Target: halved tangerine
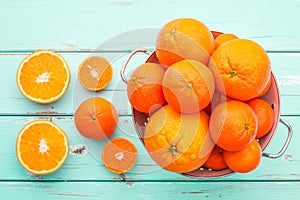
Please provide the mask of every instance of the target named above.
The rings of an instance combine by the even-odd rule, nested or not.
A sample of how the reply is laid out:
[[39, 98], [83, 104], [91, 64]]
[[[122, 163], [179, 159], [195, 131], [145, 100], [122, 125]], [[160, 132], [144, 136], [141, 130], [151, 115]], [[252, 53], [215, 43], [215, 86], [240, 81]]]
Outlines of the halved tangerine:
[[30, 173], [38, 175], [49, 174], [59, 169], [67, 159], [69, 151], [69, 145], [67, 136], [63, 130], [59, 126], [52, 122], [47, 120], [34, 120], [23, 127], [19, 133], [16, 142], [16, 154], [19, 161], [22, 166]]
[[20, 91], [25, 97], [33, 101], [38, 103], [45, 104], [53, 102], [61, 98], [66, 92], [70, 82], [70, 70], [67, 63], [63, 57], [57, 53], [53, 51], [47, 50], [41, 50], [33, 52], [26, 57], [20, 64], [16, 74], [17, 84]]

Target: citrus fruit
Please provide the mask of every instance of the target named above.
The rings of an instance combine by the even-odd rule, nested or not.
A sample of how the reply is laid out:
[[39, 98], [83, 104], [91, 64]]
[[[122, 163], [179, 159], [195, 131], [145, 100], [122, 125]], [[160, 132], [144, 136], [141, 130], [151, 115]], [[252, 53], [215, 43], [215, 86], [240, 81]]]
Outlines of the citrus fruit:
[[257, 119], [254, 112], [249, 105], [243, 102], [235, 100], [231, 100], [226, 102], [219, 104], [212, 112], [210, 119], [210, 123], [209, 130], [212, 138], [215, 143], [223, 149], [229, 151], [236, 151], [240, 150], [245, 147], [255, 139], [257, 128]]
[[271, 75], [267, 83], [267, 84], [263, 90], [258, 96], [259, 97], [261, 97], [265, 95], [270, 89], [272, 84], [272, 80]]
[[27, 98], [33, 101], [38, 103], [45, 104], [53, 102], [61, 98], [65, 93], [69, 85], [70, 79], [70, 70], [67, 63], [63, 57], [57, 53], [53, 51], [47, 50], [40, 50], [32, 53], [27, 56], [20, 64], [18, 68], [16, 76], [17, 82], [18, 87], [21, 93]]
[[264, 100], [259, 98], [254, 98], [256, 99], [252, 99], [247, 102], [250, 106], [254, 112], [257, 118], [258, 122], [258, 127], [257, 131], [256, 138], [259, 138], [265, 135], [270, 131], [273, 126], [274, 122], [274, 113], [269, 103]]
[[80, 65], [78, 69], [78, 78], [83, 87], [87, 89], [88, 90], [94, 91], [98, 91], [103, 89], [110, 83], [112, 79], [113, 69], [109, 62], [108, 62], [106, 58], [99, 56], [93, 56], [86, 58]]
[[227, 164], [225, 162], [223, 158], [223, 149], [216, 145], [215, 145], [208, 159], [203, 166], [209, 169], [216, 170], [222, 170], [226, 168], [227, 168]]
[[171, 21], [164, 25], [158, 34], [156, 42], [156, 55], [160, 63], [165, 67], [169, 67], [174, 63], [184, 59], [193, 59], [206, 64], [215, 48], [214, 45], [214, 39], [212, 34], [206, 26], [205, 24], [195, 19], [189, 18], [179, 18]]
[[217, 48], [212, 55], [209, 66], [214, 76], [216, 84], [216, 88], [222, 93], [231, 98], [244, 101], [249, 100], [259, 95], [263, 91], [266, 86], [269, 79], [271, 73], [269, 57], [262, 47], [256, 43], [250, 40], [242, 39], [235, 39], [227, 42]]
[[180, 173], [189, 172], [199, 168], [206, 162], [214, 145], [210, 138], [208, 131], [208, 122], [209, 118], [204, 111], [194, 114], [183, 114], [176, 112], [170, 105], [166, 105], [154, 113], [153, 113], [146, 125], [144, 135], [144, 141], [146, 149], [151, 157], [158, 165], [166, 170]]
[[226, 42], [234, 39], [238, 39], [238, 37], [236, 35], [228, 33], [224, 33], [219, 35], [215, 38], [215, 47], [217, 48], [222, 44]]
[[103, 149], [102, 154], [102, 161], [105, 167], [110, 171], [117, 174], [122, 174], [127, 172], [135, 165], [137, 158], [137, 152], [136, 148], [134, 144], [128, 140], [124, 138], [115, 138], [106, 143], [106, 144]]
[[210, 103], [214, 93], [215, 88], [213, 75], [209, 69], [203, 64], [197, 61], [193, 60], [182, 60], [175, 63], [168, 68], [163, 79], [163, 93], [165, 97], [167, 102], [178, 112], [185, 113], [192, 113], [197, 112], [203, 109]]
[[149, 113], [154, 111], [161, 107], [166, 102], [163, 94], [162, 87], [162, 80], [165, 72], [161, 65], [154, 63], [145, 63], [136, 68], [134, 72], [131, 75], [129, 80], [127, 84], [127, 94], [130, 102], [133, 107], [137, 110], [144, 113]]
[[117, 127], [118, 119], [118, 114], [113, 104], [107, 100], [101, 97], [93, 97], [95, 98], [90, 98], [82, 102], [77, 109], [74, 115], [74, 121], [77, 129], [81, 135], [88, 138], [96, 140], [101, 140], [105, 139], [109, 137], [113, 134]]
[[69, 150], [69, 146], [68, 139], [65, 133], [59, 126], [54, 123], [47, 120], [35, 120], [25, 125], [18, 134], [16, 142], [16, 153], [18, 160], [23, 167], [29, 172], [33, 174], [38, 175], [48, 174], [52, 173], [60, 168], [68, 157]]
[[262, 155], [261, 148], [260, 144], [255, 140], [254, 139], [251, 143], [244, 148], [238, 151], [231, 152], [229, 151], [223, 151], [223, 157], [225, 161], [229, 168], [236, 172], [242, 173], [246, 173], [251, 171], [255, 169], [259, 164], [261, 160]]

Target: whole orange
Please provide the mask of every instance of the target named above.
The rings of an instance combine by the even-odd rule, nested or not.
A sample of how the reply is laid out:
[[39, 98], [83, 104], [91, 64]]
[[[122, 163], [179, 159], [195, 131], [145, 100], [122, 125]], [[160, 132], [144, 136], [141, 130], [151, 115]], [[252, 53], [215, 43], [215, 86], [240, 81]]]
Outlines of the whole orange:
[[212, 112], [210, 119], [210, 124], [209, 128], [210, 134], [214, 142], [223, 149], [229, 151], [237, 151], [242, 149], [252, 142], [256, 136], [257, 128], [257, 119], [254, 112], [249, 105], [243, 102], [235, 100], [231, 100], [224, 103], [219, 104]]
[[166, 67], [170, 66], [174, 63], [184, 59], [192, 59], [206, 64], [215, 48], [214, 43], [214, 39], [212, 34], [209, 30], [205, 24], [195, 19], [189, 18], [178, 18], [167, 23], [163, 27], [158, 34], [156, 42], [156, 55], [160, 63]]
[[264, 100], [259, 98], [254, 98], [256, 99], [252, 99], [247, 102], [253, 110], [258, 120], [258, 127], [257, 131], [256, 138], [259, 138], [265, 135], [270, 131], [273, 126], [274, 122], [274, 113], [269, 103]]
[[251, 171], [255, 169], [259, 164], [261, 160], [262, 155], [261, 148], [260, 144], [255, 140], [253, 140], [249, 145], [242, 149], [234, 152], [226, 151], [223, 152], [223, 157], [225, 161], [229, 168], [236, 172], [242, 173], [246, 173]]
[[226, 42], [234, 39], [238, 39], [238, 37], [236, 35], [228, 33], [224, 33], [219, 35], [215, 38], [215, 47], [217, 48], [222, 44]]
[[166, 101], [163, 94], [162, 87], [162, 82], [165, 72], [161, 65], [154, 63], [145, 63], [136, 68], [132, 74], [127, 84], [127, 94], [130, 102], [133, 107], [137, 110], [144, 113], [149, 113], [154, 111], [160, 107], [165, 104]]
[[209, 169], [216, 170], [222, 170], [226, 168], [227, 168], [227, 164], [225, 162], [223, 158], [223, 149], [216, 145], [215, 145], [208, 159], [204, 165], [203, 166]]
[[81, 135], [88, 138], [96, 140], [101, 140], [105, 139], [109, 137], [113, 134], [117, 127], [118, 119], [118, 115], [117, 111], [112, 103], [103, 98], [99, 97], [94, 97], [96, 98], [91, 98], [86, 100], [80, 104], [76, 111], [74, 115], [74, 121], [77, 129]]
[[270, 61], [268, 56], [264, 49], [258, 44], [250, 40], [242, 39], [235, 39], [227, 42], [217, 48], [214, 52], [209, 63], [209, 66], [214, 76], [216, 84], [216, 88], [222, 93], [231, 98], [244, 101], [251, 99], [258, 96], [262, 92], [266, 86], [270, 76], [271, 72], [270, 65]]
[[214, 145], [208, 133], [208, 124], [209, 118], [204, 111], [194, 114], [181, 114], [175, 111], [169, 104], [154, 113], [150, 118], [145, 127], [144, 140], [145, 146], [152, 159], [160, 166], [166, 170], [181, 173], [192, 171], [197, 169], [205, 163], [209, 156]]
[[272, 84], [272, 79], [270, 75], [268, 82], [267, 83], [267, 84], [263, 90], [258, 96], [259, 97], [261, 97], [265, 95], [270, 89]]
[[185, 113], [192, 113], [197, 112], [203, 109], [210, 103], [214, 93], [215, 88], [213, 76], [210, 70], [203, 64], [197, 61], [193, 60], [182, 60], [175, 63], [168, 68], [163, 79], [163, 93], [165, 97], [167, 102], [178, 112]]

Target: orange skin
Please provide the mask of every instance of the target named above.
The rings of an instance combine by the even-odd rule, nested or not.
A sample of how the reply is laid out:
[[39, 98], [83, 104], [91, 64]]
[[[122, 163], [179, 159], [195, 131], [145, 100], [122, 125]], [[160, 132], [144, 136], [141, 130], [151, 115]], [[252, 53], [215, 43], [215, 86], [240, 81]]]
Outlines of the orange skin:
[[163, 94], [162, 87], [162, 83], [163, 77], [165, 72], [161, 65], [154, 63], [146, 63], [141, 65], [137, 68], [135, 70], [132, 74], [127, 84], [127, 94], [130, 102], [133, 107], [137, 110], [144, 113], [149, 113], [153, 112], [164, 105], [166, 101]]
[[216, 88], [223, 94], [233, 99], [245, 101], [249, 100], [256, 97], [262, 93], [268, 82], [271, 74], [270, 61], [268, 56], [264, 49], [259, 45], [251, 40], [241, 39], [235, 39], [227, 42], [217, 48], [214, 52], [209, 63], [209, 67], [213, 73], [216, 84]]
[[137, 152], [136, 148], [134, 144], [128, 140], [124, 138], [115, 138], [106, 143], [106, 144], [103, 149], [102, 154], [102, 161], [105, 167], [110, 171], [117, 174], [122, 174], [127, 172], [132, 169], [136, 162], [137, 158]]
[[80, 104], [75, 113], [74, 117], [74, 121], [77, 129], [81, 135], [88, 138], [96, 140], [103, 140], [109, 137], [113, 134], [117, 127], [118, 119], [118, 114], [114, 106], [108, 101], [100, 97], [91, 98], [86, 100]]
[[221, 34], [215, 38], [215, 47], [217, 48], [221, 45], [226, 42], [234, 39], [238, 39], [238, 37], [236, 35], [227, 33], [222, 33], [224, 34]]
[[247, 104], [250, 105], [250, 106], [254, 112], [258, 120], [258, 128], [256, 136], [256, 138], [259, 138], [269, 133], [274, 124], [274, 113], [270, 105], [264, 100], [259, 98], [255, 98], [248, 101]]
[[215, 145], [210, 156], [206, 162], [203, 166], [209, 169], [216, 170], [222, 170], [228, 167], [223, 158], [223, 151], [219, 146]]
[[245, 147], [253, 141], [256, 135], [257, 129], [257, 119], [254, 112], [249, 105], [243, 102], [234, 100], [231, 100], [224, 103], [219, 104], [212, 112], [210, 119], [210, 124], [209, 128], [211, 136], [214, 142], [223, 149], [229, 151], [236, 151], [240, 150]]
[[205, 163], [209, 156], [214, 145], [208, 133], [208, 123], [209, 117], [203, 111], [196, 114], [181, 114], [173, 110], [170, 105], [167, 105], [157, 111], [152, 115], [147, 123], [145, 130], [144, 139], [145, 146], [152, 159], [160, 166], [166, 170], [181, 173], [189, 172], [197, 169]]
[[258, 96], [259, 97], [261, 97], [265, 95], [269, 90], [271, 88], [272, 82], [271, 76], [270, 76], [266, 86], [263, 90]]
[[214, 93], [215, 88], [214, 81], [212, 74], [208, 68], [200, 62], [192, 60], [181, 60], [168, 68], [165, 74], [163, 81], [163, 93], [165, 97], [167, 102], [178, 112], [185, 113], [193, 113], [198, 112], [206, 107], [210, 103]]
[[206, 64], [208, 61], [215, 48], [214, 43], [214, 39], [212, 34], [206, 26], [206, 25], [199, 21], [191, 18], [180, 18], [171, 21], [164, 25], [157, 37], [156, 44], [156, 55], [159, 61], [163, 65], [167, 68], [174, 63], [184, 59], [191, 59], [196, 60], [202, 63]]
[[223, 153], [223, 157], [226, 163], [229, 167], [231, 169], [236, 172], [242, 173], [246, 173], [251, 171], [255, 169], [259, 164], [261, 160], [262, 154], [261, 147], [259, 143], [255, 140], [253, 140], [250, 144], [241, 150], [239, 151], [232, 152], [228, 151], [224, 151]]

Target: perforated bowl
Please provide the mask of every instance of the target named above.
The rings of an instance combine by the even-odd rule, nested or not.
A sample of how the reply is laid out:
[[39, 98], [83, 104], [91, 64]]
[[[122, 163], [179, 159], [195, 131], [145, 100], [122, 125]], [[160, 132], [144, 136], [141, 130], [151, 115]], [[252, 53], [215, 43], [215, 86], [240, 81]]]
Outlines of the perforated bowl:
[[[263, 152], [263, 157], [270, 158], [278, 158], [283, 155], [287, 148], [290, 142], [293, 133], [291, 125], [286, 121], [280, 118], [280, 97], [278, 87], [273, 73], [271, 73], [271, 77], [272, 81], [271, 86], [269, 90], [262, 98], [268, 102], [272, 108], [274, 112], [274, 124], [272, 128], [269, 133], [259, 139], [260, 144]], [[264, 152], [264, 151], [270, 142], [277, 128], [278, 121], [287, 127], [287, 136], [282, 148], [278, 153], [273, 154]], [[198, 169], [187, 173], [183, 173], [183, 175], [189, 176], [197, 178], [209, 178], [226, 176], [235, 173], [235, 172], [228, 168], [222, 170], [218, 170], [218, 171], [205, 168], [200, 168]], [[132, 109], [132, 116], [136, 131], [137, 134], [142, 143], [144, 144], [143, 137], [144, 139], [144, 134], [145, 126], [150, 116], [146, 113], [142, 113], [133, 108]], [[159, 63], [155, 53], [156, 52], [143, 49], [138, 49], [131, 52], [121, 69], [121, 77], [124, 82], [127, 83], [127, 78], [126, 80], [125, 73], [126, 67], [131, 59], [135, 54], [140, 52], [145, 53], [150, 55], [146, 61], [146, 63]], [[214, 31], [212, 32], [215, 37], [223, 33]]]

